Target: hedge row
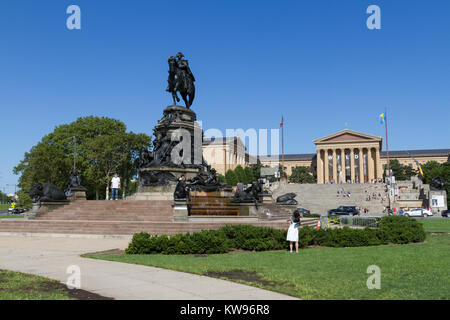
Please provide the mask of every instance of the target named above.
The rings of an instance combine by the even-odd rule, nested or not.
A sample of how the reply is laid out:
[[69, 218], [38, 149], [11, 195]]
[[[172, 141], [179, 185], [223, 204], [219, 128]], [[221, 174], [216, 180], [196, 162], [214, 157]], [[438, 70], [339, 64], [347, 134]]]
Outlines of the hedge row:
[[[286, 230], [280, 230], [267, 227], [258, 227], [250, 225], [228, 225], [216, 230], [204, 230], [200, 232], [174, 235], [169, 237], [165, 235], [157, 236], [151, 236], [145, 232], [135, 234], [125, 252], [129, 254], [151, 254], [155, 253], [170, 254], [204, 254], [225, 253], [235, 249], [261, 251], [286, 249], [288, 245], [286, 238]], [[347, 227], [330, 229], [314, 229], [310, 227], [299, 228], [299, 247], [303, 248], [312, 245], [316, 245], [332, 247], [347, 247], [370, 246], [393, 243], [400, 244], [415, 242], [421, 242], [425, 240], [425, 232], [422, 225], [412, 218], [397, 216], [382, 218], [377, 229], [366, 228], [362, 229], [352, 229]]]

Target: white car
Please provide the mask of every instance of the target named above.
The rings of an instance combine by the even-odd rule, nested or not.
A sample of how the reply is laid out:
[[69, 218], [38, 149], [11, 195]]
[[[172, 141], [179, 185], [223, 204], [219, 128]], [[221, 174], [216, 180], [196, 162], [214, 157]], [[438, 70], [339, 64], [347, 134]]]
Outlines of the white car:
[[404, 214], [402, 215], [409, 217], [428, 217], [433, 215], [434, 214], [430, 211], [425, 209], [417, 208], [404, 212]]

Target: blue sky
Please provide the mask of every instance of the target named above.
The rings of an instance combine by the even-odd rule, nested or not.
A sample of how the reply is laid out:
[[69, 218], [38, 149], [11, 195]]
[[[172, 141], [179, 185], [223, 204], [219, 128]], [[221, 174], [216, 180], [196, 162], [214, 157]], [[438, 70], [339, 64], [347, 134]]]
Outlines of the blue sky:
[[[282, 113], [285, 120], [285, 153], [311, 153], [315, 151], [313, 140], [345, 128], [346, 122], [350, 129], [384, 137], [384, 127], [379, 124], [378, 116], [387, 106], [390, 126], [389, 142], [391, 150], [431, 148], [449, 148], [450, 82], [450, 2], [446, 0], [426, 1], [422, 0], [370, 1], [359, 0], [233, 1], [198, 0], [194, 1], [34, 0], [2, 0], [0, 4], [0, 80], [1, 134], [0, 187], [16, 183], [18, 177], [12, 174], [12, 169], [29, 149], [56, 126], [89, 115], [108, 116], [124, 121], [129, 130], [150, 134], [165, 107], [171, 104], [171, 97], [165, 92], [167, 75], [167, 57], [180, 51], [184, 53], [196, 78], [197, 92], [193, 107], [205, 129], [248, 128], [278, 128]], [[81, 7], [82, 30], [66, 29], [66, 9], [71, 3]], [[366, 9], [371, 3], [381, 7], [381, 30], [369, 30], [366, 26]]]

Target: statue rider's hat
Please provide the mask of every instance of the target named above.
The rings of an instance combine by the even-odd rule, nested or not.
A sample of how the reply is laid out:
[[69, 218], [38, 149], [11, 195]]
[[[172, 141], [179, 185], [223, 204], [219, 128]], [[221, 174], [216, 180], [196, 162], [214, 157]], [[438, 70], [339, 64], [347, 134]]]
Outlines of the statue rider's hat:
[[179, 51], [176, 55], [176, 57], [177, 57], [181, 58], [185, 56], [180, 52]]

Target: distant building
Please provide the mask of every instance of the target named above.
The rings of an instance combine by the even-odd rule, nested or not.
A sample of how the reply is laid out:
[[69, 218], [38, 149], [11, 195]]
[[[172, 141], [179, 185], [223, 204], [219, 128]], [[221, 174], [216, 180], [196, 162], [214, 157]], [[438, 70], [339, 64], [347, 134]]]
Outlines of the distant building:
[[[287, 175], [291, 174], [293, 168], [300, 166], [310, 168], [312, 174], [316, 177], [319, 184], [334, 182], [368, 182], [374, 179], [382, 178], [387, 161], [387, 155], [383, 148], [382, 138], [346, 129], [319, 139], [314, 140], [316, 147], [316, 153], [302, 154], [284, 154], [284, 165]], [[239, 164], [244, 167], [248, 165], [251, 156], [245, 153], [245, 146], [239, 138], [223, 138], [216, 140], [204, 140], [203, 145], [203, 154], [206, 161], [219, 172], [223, 174], [229, 169], [233, 169]], [[449, 161], [450, 149], [428, 149], [424, 150], [389, 150], [389, 160], [398, 160], [401, 164], [410, 166], [414, 169], [418, 168], [413, 158], [422, 164], [432, 160], [442, 163]], [[261, 164], [276, 167], [281, 164], [281, 156], [274, 156], [270, 157], [259, 157]]]

